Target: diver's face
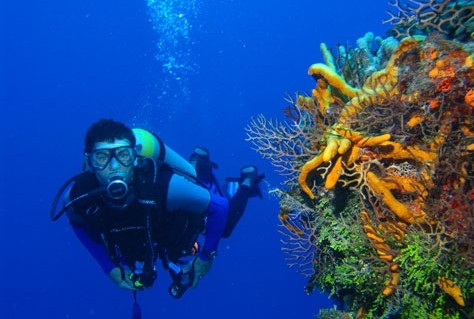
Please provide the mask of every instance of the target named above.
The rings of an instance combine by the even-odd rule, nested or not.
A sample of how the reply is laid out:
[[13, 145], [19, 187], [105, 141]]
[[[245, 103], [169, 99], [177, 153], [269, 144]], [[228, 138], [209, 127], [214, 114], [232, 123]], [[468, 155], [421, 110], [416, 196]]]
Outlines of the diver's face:
[[118, 179], [128, 182], [133, 178], [133, 170], [136, 158], [136, 153], [128, 140], [124, 139], [116, 139], [113, 143], [103, 142], [99, 142], [95, 143], [92, 151], [89, 155], [89, 164], [93, 172], [95, 173], [98, 180], [101, 185], [107, 185], [111, 180]]

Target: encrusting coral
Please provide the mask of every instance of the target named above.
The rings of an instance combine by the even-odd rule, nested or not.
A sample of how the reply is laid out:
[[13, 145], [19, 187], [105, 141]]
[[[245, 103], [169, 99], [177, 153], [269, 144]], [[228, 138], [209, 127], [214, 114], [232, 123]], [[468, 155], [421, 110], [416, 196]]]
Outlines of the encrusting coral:
[[[408, 13], [420, 16], [417, 23], [406, 20], [397, 20], [392, 33], [395, 37], [379, 38], [369, 33], [357, 41], [357, 49], [339, 47], [336, 56], [322, 43], [321, 49], [325, 62], [311, 65], [308, 72], [317, 82], [310, 96], [297, 95], [285, 112], [290, 122], [268, 122], [262, 115], [247, 127], [247, 133], [257, 150], [285, 173], [287, 190], [277, 189], [273, 192], [280, 200], [280, 217], [286, 236], [284, 249], [291, 257], [291, 265], [298, 266], [308, 278], [307, 293], [319, 288], [342, 302], [358, 318], [394, 318], [417, 317], [469, 318], [474, 316], [474, 131], [474, 45], [464, 26], [471, 28], [474, 1], [463, 2], [427, 0], [420, 2], [411, 0], [415, 5], [400, 9], [400, 16], [408, 17]], [[445, 19], [444, 23], [432, 18], [432, 14]], [[458, 11], [452, 20], [453, 7]]]

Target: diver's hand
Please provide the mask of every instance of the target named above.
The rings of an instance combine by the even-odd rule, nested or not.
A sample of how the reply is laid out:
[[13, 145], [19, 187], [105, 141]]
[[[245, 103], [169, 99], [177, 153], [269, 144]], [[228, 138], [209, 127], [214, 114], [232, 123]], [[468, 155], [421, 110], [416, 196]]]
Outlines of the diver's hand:
[[112, 269], [108, 275], [111, 280], [120, 288], [134, 291], [138, 290], [130, 279], [129, 272], [123, 270], [119, 267], [116, 267]]
[[204, 277], [210, 270], [212, 266], [212, 259], [206, 260], [205, 260], [199, 256], [197, 256], [189, 263], [183, 269], [184, 273], [193, 272], [191, 277], [193, 281], [191, 287], [195, 288], [197, 285], [200, 279]]

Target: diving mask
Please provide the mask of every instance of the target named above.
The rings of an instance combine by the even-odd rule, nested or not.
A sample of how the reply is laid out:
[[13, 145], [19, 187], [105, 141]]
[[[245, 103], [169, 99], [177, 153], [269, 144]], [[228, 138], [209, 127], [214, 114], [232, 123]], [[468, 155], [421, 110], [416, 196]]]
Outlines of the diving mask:
[[99, 148], [95, 149], [88, 155], [89, 161], [89, 165], [93, 168], [99, 170], [104, 170], [113, 158], [114, 158], [122, 165], [126, 167], [133, 165], [137, 157], [136, 151], [133, 147], [129, 146], [121, 146], [113, 148]]

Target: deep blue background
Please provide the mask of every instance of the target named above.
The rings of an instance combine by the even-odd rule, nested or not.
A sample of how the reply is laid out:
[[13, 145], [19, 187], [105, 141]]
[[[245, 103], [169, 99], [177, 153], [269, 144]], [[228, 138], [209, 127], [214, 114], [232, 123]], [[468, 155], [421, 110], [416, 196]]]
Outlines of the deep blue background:
[[[51, 201], [58, 187], [81, 168], [84, 132], [91, 123], [105, 116], [154, 130], [173, 148], [187, 157], [194, 144], [208, 146], [214, 160], [220, 164], [219, 177], [236, 176], [242, 164], [255, 163], [267, 174], [268, 188], [278, 186], [281, 179], [245, 140], [245, 128], [251, 117], [262, 113], [269, 117], [281, 117], [282, 110], [287, 104], [283, 99], [286, 93], [309, 92], [315, 83], [306, 73], [310, 64], [322, 61], [318, 44], [325, 42], [332, 47], [340, 43], [355, 45], [355, 41], [369, 30], [384, 36], [387, 5], [381, 1], [315, 1], [305, 0], [267, 1], [191, 1], [198, 8], [191, 22], [194, 26], [182, 50], [189, 52], [195, 71], [187, 73], [182, 83], [188, 92], [172, 91], [173, 98], [163, 98], [163, 83], [172, 83], [156, 60], [158, 35], [153, 27], [158, 21], [152, 21], [145, 0], [84, 0], [78, 1], [39, 0], [29, 1], [2, 1], [0, 9], [0, 130], [2, 143], [0, 185], [0, 318], [130, 318], [131, 294], [115, 288], [74, 236], [65, 219], [52, 224], [48, 216]], [[139, 296], [145, 318], [312, 318], [322, 306], [332, 305], [327, 297], [316, 294], [307, 297], [303, 290], [305, 279], [287, 266], [280, 248], [278, 228], [278, 202], [268, 195], [264, 200], [253, 200], [233, 237], [221, 243], [220, 254], [211, 273], [193, 290], [177, 301], [167, 295], [168, 277], [162, 270], [155, 287]]]

